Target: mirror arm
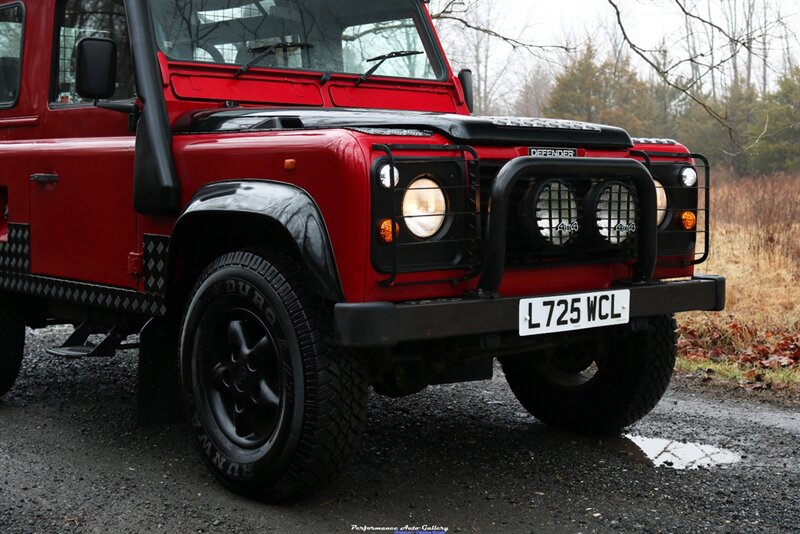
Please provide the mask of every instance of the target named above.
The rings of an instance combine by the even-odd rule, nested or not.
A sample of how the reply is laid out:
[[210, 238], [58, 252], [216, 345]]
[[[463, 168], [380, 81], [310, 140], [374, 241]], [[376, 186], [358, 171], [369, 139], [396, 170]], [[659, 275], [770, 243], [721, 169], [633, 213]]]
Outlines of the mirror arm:
[[100, 101], [96, 98], [93, 106], [103, 109], [128, 114], [129, 118], [129, 123], [128, 128], [131, 133], [135, 132], [139, 119], [141, 115], [141, 111], [135, 100], [125, 101]]

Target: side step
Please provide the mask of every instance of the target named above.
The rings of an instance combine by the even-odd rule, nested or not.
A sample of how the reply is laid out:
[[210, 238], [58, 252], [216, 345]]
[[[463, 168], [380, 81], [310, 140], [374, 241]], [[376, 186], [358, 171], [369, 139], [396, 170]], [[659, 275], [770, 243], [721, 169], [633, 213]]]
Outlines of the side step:
[[89, 357], [113, 357], [120, 348], [133, 348], [129, 346], [123, 346], [122, 343], [127, 337], [116, 323], [99, 343], [95, 344], [88, 341], [89, 336], [100, 333], [86, 323], [84, 323], [73, 332], [61, 347], [50, 348], [46, 349], [47, 353], [53, 356], [69, 359], [79, 359]]

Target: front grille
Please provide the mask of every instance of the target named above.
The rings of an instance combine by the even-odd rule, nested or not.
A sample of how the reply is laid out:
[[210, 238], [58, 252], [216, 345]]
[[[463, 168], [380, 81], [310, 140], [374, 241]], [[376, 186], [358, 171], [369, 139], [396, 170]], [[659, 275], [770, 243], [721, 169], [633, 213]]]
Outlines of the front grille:
[[[626, 188], [630, 191], [635, 191], [634, 185], [617, 180], [611, 181], [596, 177], [587, 176], [576, 178], [553, 178], [539, 179], [535, 177], [520, 180], [513, 189], [508, 220], [506, 254], [506, 264], [510, 266], [522, 266], [539, 264], [582, 263], [593, 263], [625, 261], [635, 258], [637, 247], [637, 232], [640, 209], [634, 197], [627, 203], [614, 200], [611, 204], [612, 220], [617, 224], [611, 225], [608, 240], [601, 237], [603, 222], [598, 223], [594, 200], [589, 198], [598, 185], [607, 183], [617, 191]], [[492, 187], [497, 175], [506, 162], [482, 160], [480, 170], [481, 198], [481, 213], [485, 225], [488, 213]], [[543, 206], [550, 202], [554, 203], [549, 216], [542, 210], [536, 210], [536, 223], [541, 229], [537, 237], [536, 228], [532, 228], [527, 199], [549, 184], [553, 184], [550, 195], [538, 195], [540, 199], [548, 199]], [[566, 189], [575, 201], [565, 201]], [[557, 239], [546, 239], [550, 229]]]

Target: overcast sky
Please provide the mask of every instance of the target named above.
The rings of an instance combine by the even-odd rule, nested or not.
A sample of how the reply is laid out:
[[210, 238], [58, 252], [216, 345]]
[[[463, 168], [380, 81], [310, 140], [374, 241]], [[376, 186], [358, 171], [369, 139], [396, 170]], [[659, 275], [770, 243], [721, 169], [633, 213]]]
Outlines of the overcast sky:
[[[606, 48], [610, 35], [618, 34], [614, 10], [607, 0], [495, 0], [491, 2], [498, 20], [497, 24], [504, 32], [520, 37], [522, 41], [540, 44], [563, 44], [566, 36], [572, 36], [573, 44], [584, 42], [587, 35], [592, 37], [594, 44], [601, 49]], [[623, 16], [623, 21], [633, 41], [643, 48], [656, 48], [663, 39], [671, 51], [678, 55], [685, 50], [685, 35], [684, 18], [675, 0], [618, 0]], [[800, 0], [767, 0], [771, 19], [776, 19], [779, 13], [785, 28], [775, 29], [774, 33], [784, 32], [786, 27], [795, 33], [793, 41], [795, 65], [800, 54]], [[708, 18], [707, 5], [711, 8], [710, 18], [715, 23], [727, 28], [722, 6], [743, 4], [743, 0], [711, 0], [710, 4], [703, 0], [680, 0], [687, 6], [702, 5], [701, 15]], [[785, 41], [777, 40], [771, 44], [770, 61], [774, 69], [771, 78], [776, 79], [784, 65], [782, 57]], [[546, 54], [549, 59], [557, 58], [558, 54]], [[641, 63], [634, 58], [634, 63], [642, 67]]]
[[[509, 11], [513, 15], [505, 19], [509, 27], [519, 27], [523, 24], [530, 27], [526, 33], [538, 41], [559, 41], [564, 34], [602, 33], [603, 26], [614, 24], [615, 15], [611, 6], [606, 0], [500, 0], [493, 2], [498, 9]], [[669, 39], [679, 37], [683, 28], [683, 17], [674, 0], [619, 0], [625, 23], [633, 39], [648, 45], [654, 45], [663, 37]], [[773, 13], [781, 13], [784, 23], [800, 32], [800, 0], [768, 0]], [[711, 19], [723, 26], [721, 6], [723, 2], [730, 5], [733, 0], [717, 0], [712, 3]], [[683, 3], [690, 6], [699, 2], [691, 0], [683, 0]]]

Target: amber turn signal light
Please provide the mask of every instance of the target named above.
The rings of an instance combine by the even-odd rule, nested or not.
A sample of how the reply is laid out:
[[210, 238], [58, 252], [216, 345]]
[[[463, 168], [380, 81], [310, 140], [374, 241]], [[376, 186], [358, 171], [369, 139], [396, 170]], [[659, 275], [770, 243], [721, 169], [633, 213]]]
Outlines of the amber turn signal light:
[[683, 211], [680, 218], [682, 228], [683, 227], [686, 230], [694, 230], [697, 225], [697, 216], [693, 212], [689, 211]]
[[394, 226], [394, 232], [393, 230], [392, 219], [385, 219], [380, 222], [379, 229], [379, 234], [381, 241], [387, 244], [393, 243], [395, 236], [399, 235], [400, 229], [399, 224], [395, 223]]

